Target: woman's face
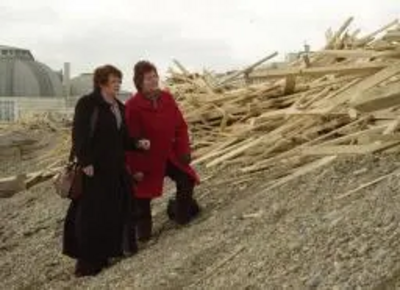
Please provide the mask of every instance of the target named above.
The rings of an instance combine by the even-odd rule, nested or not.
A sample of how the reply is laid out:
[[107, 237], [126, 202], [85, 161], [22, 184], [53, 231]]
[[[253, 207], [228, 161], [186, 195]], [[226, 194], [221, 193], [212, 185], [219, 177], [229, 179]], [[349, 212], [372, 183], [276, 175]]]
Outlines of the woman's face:
[[143, 92], [146, 93], [150, 93], [158, 90], [159, 88], [159, 78], [156, 72], [155, 71], [151, 71], [144, 74], [143, 83]]
[[120, 90], [121, 84], [121, 79], [118, 77], [114, 75], [110, 75], [106, 84], [101, 86], [102, 91], [107, 95], [109, 96], [116, 97], [116, 96]]

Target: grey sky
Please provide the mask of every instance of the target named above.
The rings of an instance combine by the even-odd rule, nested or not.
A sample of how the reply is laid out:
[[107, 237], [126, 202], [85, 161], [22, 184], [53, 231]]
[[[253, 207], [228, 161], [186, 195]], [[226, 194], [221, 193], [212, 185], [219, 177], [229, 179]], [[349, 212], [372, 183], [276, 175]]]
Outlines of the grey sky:
[[49, 65], [54, 69], [61, 69], [64, 61], [71, 62], [73, 75], [90, 71], [99, 64], [112, 63], [121, 68], [125, 74], [125, 87], [129, 89], [132, 64], [142, 58], [147, 58], [155, 62], [163, 72], [171, 63], [172, 58], [177, 58], [190, 69], [212, 68], [220, 70], [246, 65], [276, 50], [283, 54], [292, 50], [300, 50], [306, 40], [315, 49], [324, 45], [324, 33], [328, 27], [337, 28], [348, 16], [356, 16], [353, 28], [361, 28], [365, 33], [374, 30], [400, 16], [400, 6], [397, 0], [337, 0], [333, 1], [317, 0], [302, 1], [292, 0], [148, 0], [113, 0], [108, 2], [96, 0], [0, 0], [0, 44], [22, 47], [31, 49], [37, 59]]

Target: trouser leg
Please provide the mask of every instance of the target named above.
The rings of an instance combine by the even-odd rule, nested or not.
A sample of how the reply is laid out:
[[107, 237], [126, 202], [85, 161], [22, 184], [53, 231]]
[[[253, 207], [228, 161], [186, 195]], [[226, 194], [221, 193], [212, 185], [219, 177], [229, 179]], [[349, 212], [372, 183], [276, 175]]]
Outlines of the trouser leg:
[[124, 252], [126, 256], [131, 256], [137, 253], [138, 252], [137, 237], [137, 229], [136, 231], [137, 223], [137, 206], [136, 202], [134, 198], [133, 198], [131, 199], [130, 200], [130, 206], [128, 211], [129, 217], [125, 226], [124, 231], [123, 242], [123, 246]]
[[175, 213], [175, 221], [180, 224], [186, 224], [191, 221], [198, 212], [198, 207], [196, 202], [193, 197], [194, 192], [195, 182], [190, 176], [172, 164], [173, 163], [168, 162], [167, 166], [166, 175], [174, 181], [176, 185], [176, 190]]
[[138, 240], [144, 242], [150, 240], [152, 233], [152, 224], [151, 203], [151, 199], [139, 198], [136, 200], [137, 216], [137, 232]]

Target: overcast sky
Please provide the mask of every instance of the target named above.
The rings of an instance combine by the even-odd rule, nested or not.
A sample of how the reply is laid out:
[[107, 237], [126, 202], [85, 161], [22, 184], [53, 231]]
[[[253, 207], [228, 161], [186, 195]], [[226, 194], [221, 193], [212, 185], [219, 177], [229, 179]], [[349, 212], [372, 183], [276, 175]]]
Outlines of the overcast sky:
[[56, 70], [60, 70], [65, 61], [71, 62], [73, 75], [92, 71], [95, 66], [106, 63], [113, 63], [125, 72], [125, 89], [130, 86], [132, 75], [132, 66], [137, 60], [145, 58], [155, 62], [163, 72], [171, 63], [172, 58], [177, 58], [190, 69], [212, 68], [218, 70], [235, 68], [251, 63], [276, 50], [282, 53], [302, 49], [304, 42], [310, 43], [313, 50], [324, 45], [324, 35], [327, 28], [337, 28], [349, 16], [356, 17], [353, 28], [361, 28], [366, 33], [374, 30], [400, 16], [400, 7], [399, 0], [337, 0], [333, 1], [317, 0], [299, 1], [295, 0], [126, 0], [0, 0], [0, 44], [28, 48], [32, 51], [37, 60], [44, 62]]

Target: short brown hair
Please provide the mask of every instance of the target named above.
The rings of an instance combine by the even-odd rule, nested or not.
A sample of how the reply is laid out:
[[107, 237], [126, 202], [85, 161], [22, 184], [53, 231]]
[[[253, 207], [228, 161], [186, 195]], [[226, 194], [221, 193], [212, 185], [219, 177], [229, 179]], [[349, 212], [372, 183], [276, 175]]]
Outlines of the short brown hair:
[[134, 83], [137, 90], [137, 91], [141, 92], [143, 84], [144, 76], [146, 73], [153, 72], [153, 71], [158, 75], [157, 69], [154, 64], [148, 61], [140, 61], [134, 65]]
[[121, 79], [123, 75], [121, 71], [115, 67], [111, 65], [104, 65], [95, 69], [93, 79], [93, 84], [94, 88], [98, 88], [102, 85], [106, 85], [108, 81], [110, 76], [112, 75]]

